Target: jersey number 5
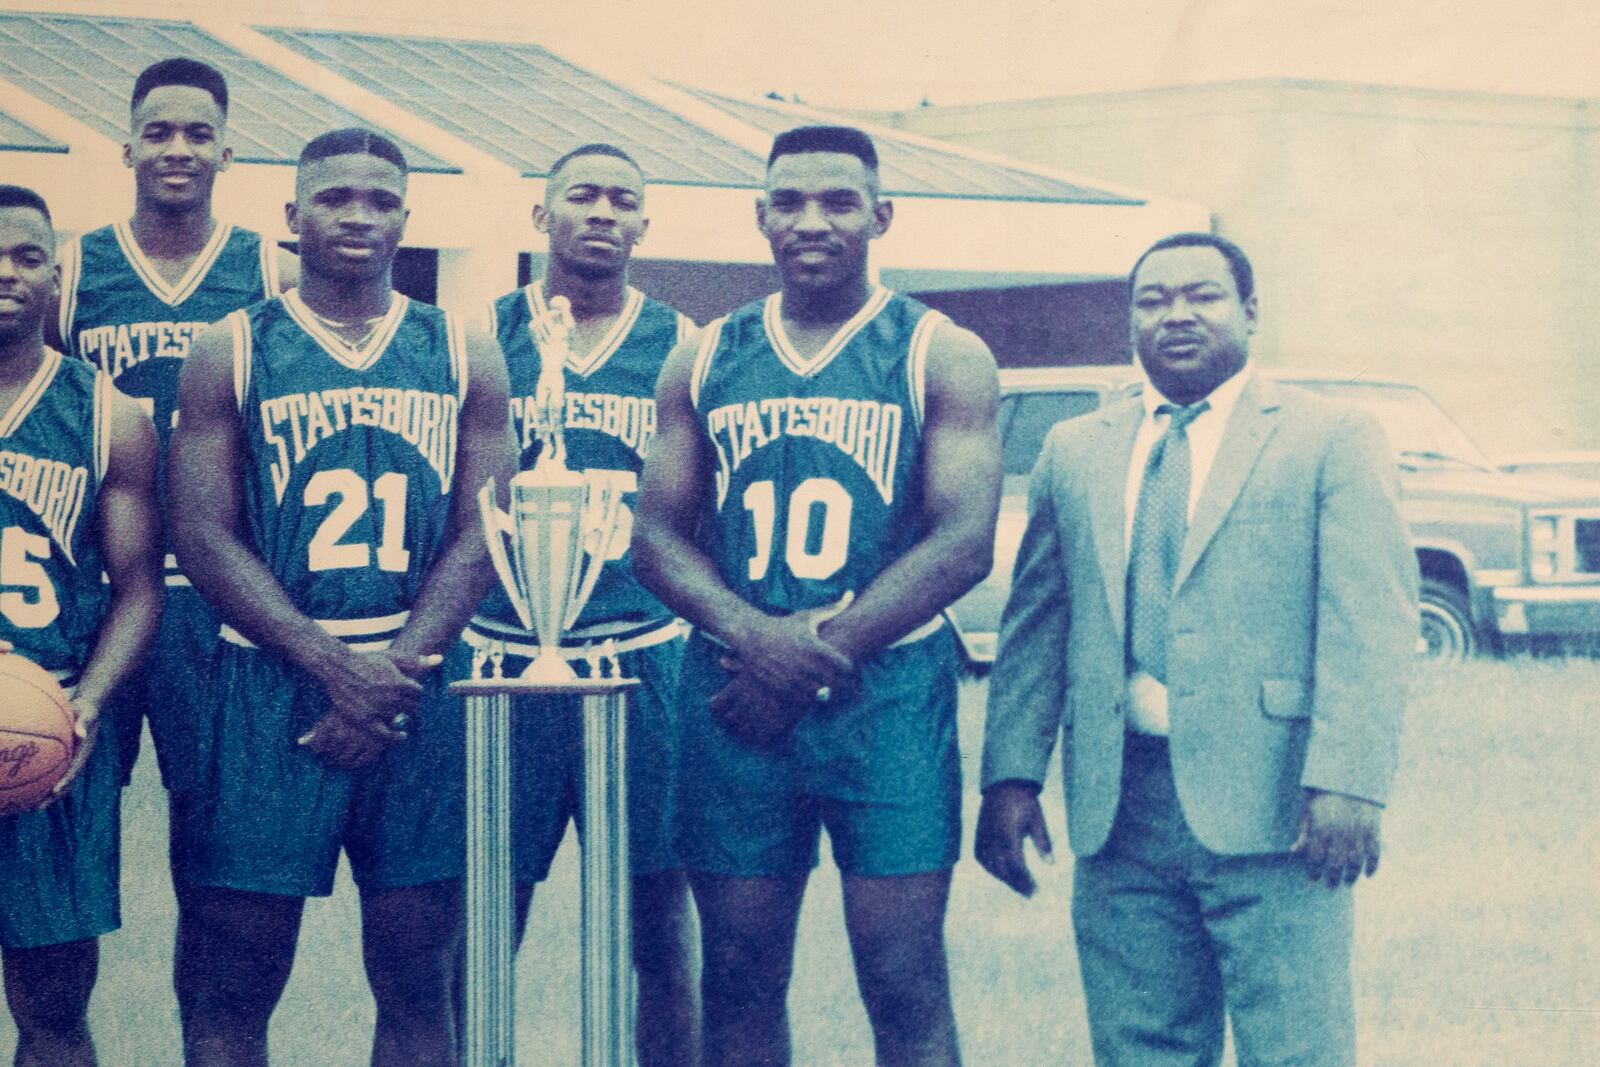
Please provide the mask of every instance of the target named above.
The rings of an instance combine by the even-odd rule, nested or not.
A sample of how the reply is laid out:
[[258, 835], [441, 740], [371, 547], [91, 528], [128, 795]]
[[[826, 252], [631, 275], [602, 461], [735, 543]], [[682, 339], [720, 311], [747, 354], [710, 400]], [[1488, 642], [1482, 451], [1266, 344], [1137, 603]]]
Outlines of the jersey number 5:
[[[788, 501], [784, 553], [788, 568], [797, 578], [818, 580], [830, 578], [843, 566], [848, 554], [852, 499], [843, 486], [833, 479], [814, 477], [803, 480], [792, 492]], [[773, 549], [776, 508], [775, 483], [769, 479], [748, 484], [742, 496], [743, 504], [752, 517], [754, 553], [748, 564], [750, 581], [761, 581], [769, 570]], [[813, 539], [813, 525], [820, 513], [820, 535]]]
[[48, 538], [16, 526], [6, 528], [0, 536], [0, 585], [5, 588], [0, 594], [0, 612], [10, 624], [19, 628], [38, 629], [52, 624], [59, 614], [59, 603], [52, 583], [41, 562], [51, 557], [51, 544]]
[[392, 471], [379, 476], [371, 485], [352, 469], [335, 469], [316, 472], [306, 483], [304, 502], [307, 507], [321, 507], [333, 501], [332, 509], [324, 516], [308, 546], [310, 572], [371, 567], [372, 549], [366, 542], [351, 543], [342, 540], [369, 509], [373, 498], [377, 499], [382, 509], [380, 536], [376, 552], [377, 564], [381, 570], [403, 573], [409, 569], [410, 553], [405, 547], [407, 475]]

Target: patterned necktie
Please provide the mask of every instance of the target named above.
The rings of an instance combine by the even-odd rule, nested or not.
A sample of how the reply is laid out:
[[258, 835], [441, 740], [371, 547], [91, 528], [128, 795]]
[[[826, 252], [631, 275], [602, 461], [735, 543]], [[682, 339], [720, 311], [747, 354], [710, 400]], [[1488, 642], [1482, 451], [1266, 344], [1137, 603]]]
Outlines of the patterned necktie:
[[1166, 683], [1168, 614], [1178, 562], [1187, 529], [1192, 456], [1186, 426], [1210, 407], [1208, 400], [1187, 406], [1164, 403], [1156, 408], [1156, 416], [1170, 415], [1169, 425], [1149, 453], [1139, 494], [1133, 524], [1126, 587], [1128, 625], [1126, 653], [1128, 672], [1143, 671], [1162, 683]]

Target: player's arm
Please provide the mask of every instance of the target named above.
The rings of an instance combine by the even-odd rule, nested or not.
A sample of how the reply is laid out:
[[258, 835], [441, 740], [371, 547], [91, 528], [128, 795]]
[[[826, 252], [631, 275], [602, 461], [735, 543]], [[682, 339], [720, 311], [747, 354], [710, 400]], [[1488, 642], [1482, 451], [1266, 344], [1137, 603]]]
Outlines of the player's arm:
[[245, 538], [242, 489], [245, 439], [233, 389], [233, 333], [226, 319], [199, 334], [180, 375], [179, 402], [182, 415], [171, 442], [168, 461], [168, 520], [173, 549], [186, 576], [228, 624], [257, 645], [298, 665], [323, 685], [333, 705], [364, 733], [384, 742], [403, 737], [389, 725], [397, 711], [414, 707], [422, 688], [385, 660], [353, 652], [299, 610]]
[[404, 629], [391, 646], [391, 653], [404, 658], [426, 658], [431, 662], [457, 640], [469, 617], [494, 582], [477, 501], [479, 489], [492, 477], [502, 495], [517, 469], [517, 456], [510, 427], [507, 370], [497, 341], [479, 327], [467, 328], [468, 392], [459, 415], [455, 469], [445, 544], [428, 573]]
[[119, 684], [134, 670], [148, 652], [157, 632], [165, 594], [159, 532], [160, 518], [156, 499], [155, 476], [159, 453], [154, 427], [140, 407], [122, 394], [112, 390], [110, 456], [97, 495], [95, 531], [111, 596], [91, 653], [72, 696], [82, 738], [69, 772], [53, 793], [61, 796], [86, 762], [95, 742], [99, 713]]
[[848, 608], [821, 626], [821, 637], [856, 662], [864, 661], [931, 619], [984, 578], [991, 568], [1002, 475], [1000, 447], [996, 426], [999, 378], [994, 360], [983, 341], [970, 332], [943, 321], [933, 337], [927, 354], [922, 486], [925, 536], [863, 589]]
[[769, 688], [780, 693], [799, 693], [806, 700], [820, 687], [838, 685], [853, 667], [845, 657], [821, 641], [807, 615], [772, 616], [743, 600], [723, 581], [713, 561], [696, 543], [698, 524], [711, 511], [714, 480], [708, 447], [700, 431], [691, 396], [691, 380], [700, 338], [693, 336], [678, 345], [668, 357], [656, 384], [657, 428], [645, 465], [631, 548], [635, 574], [668, 608], [732, 648], [743, 667]]

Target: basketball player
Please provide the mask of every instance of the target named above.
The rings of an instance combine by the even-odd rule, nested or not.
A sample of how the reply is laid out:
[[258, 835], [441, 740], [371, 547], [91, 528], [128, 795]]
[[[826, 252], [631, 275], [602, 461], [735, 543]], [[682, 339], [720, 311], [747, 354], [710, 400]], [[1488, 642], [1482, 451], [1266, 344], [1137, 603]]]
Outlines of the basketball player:
[[512, 471], [504, 363], [488, 336], [466, 337], [455, 318], [392, 291], [391, 270], [405, 224], [406, 164], [394, 143], [366, 129], [321, 134], [303, 149], [287, 220], [301, 247], [302, 287], [235, 313], [201, 335], [184, 367], [171, 461], [173, 540], [184, 569], [224, 621], [214, 694], [196, 727], [197, 787], [172, 796], [172, 860], [180, 910], [175, 981], [190, 1065], [265, 1065], [268, 1021], [288, 978], [305, 897], [329, 894], [342, 847], [361, 895], [363, 959], [378, 1011], [372, 1063], [416, 1067], [456, 1062], [451, 988], [459, 943], [464, 817], [463, 716], [436, 668], [491, 582], [473, 488]]
[[19, 1031], [15, 1062], [26, 1067], [79, 1067], [96, 1063], [86, 1012], [98, 965], [98, 937], [120, 925], [118, 883], [119, 788], [116, 747], [96, 744], [98, 719], [113, 690], [135, 667], [156, 636], [163, 597], [155, 495], [156, 435], [143, 410], [113, 387], [110, 376], [46, 346], [43, 327], [60, 280], [49, 210], [37, 193], [14, 185], [0, 185], [0, 586], [0, 647], [12, 649], [53, 673], [71, 693], [80, 738], [68, 776], [43, 809], [0, 818], [0, 943], [6, 999]]
[[[135, 205], [132, 217], [86, 234], [63, 249], [61, 299], [48, 328], [59, 331], [62, 350], [86, 360], [112, 377], [119, 390], [136, 399], [154, 419], [164, 455], [176, 417], [178, 372], [198, 330], [231, 311], [292, 286], [297, 261], [257, 233], [216, 220], [212, 213], [213, 183], [232, 161], [226, 142], [228, 89], [220, 72], [197, 60], [172, 57], [149, 66], [136, 78], [131, 99], [131, 130], [122, 158], [134, 175]], [[194, 754], [183, 727], [195, 715], [196, 672], [206, 670], [216, 643], [217, 619], [167, 555], [168, 601], [157, 643], [147, 662], [116, 695], [112, 713], [126, 783], [138, 755], [143, 721], [147, 713], [164, 783], [176, 791], [187, 787]], [[164, 479], [158, 472], [158, 490], [164, 500]]]
[[938, 314], [869, 280], [868, 249], [890, 226], [893, 206], [879, 195], [876, 148], [861, 130], [807, 126], [775, 139], [756, 216], [779, 270], [783, 290], [714, 322], [670, 356], [657, 387], [658, 430], [646, 468], [633, 549], [642, 582], [695, 627], [683, 668], [681, 845], [704, 931], [704, 1039], [709, 1065], [788, 1063], [786, 999], [801, 899], [825, 827], [842, 877], [845, 917], [879, 1064], [952, 1064], [959, 1061], [942, 935], [951, 873], [960, 844], [955, 644], [940, 612], [989, 571], [1000, 481], [996, 367], [984, 343]]
[[[546, 276], [495, 301], [490, 311], [512, 383], [512, 421], [525, 469], [531, 469], [540, 449], [534, 417], [541, 358], [533, 330], [555, 296], [567, 297], [574, 321], [565, 373], [565, 459], [569, 468], [622, 472], [626, 525], [655, 426], [654, 382], [668, 353], [694, 326], [686, 317], [628, 286], [627, 268], [634, 245], [646, 235], [645, 182], [640, 168], [624, 151], [609, 145], [589, 143], [558, 158], [549, 175], [543, 203], [533, 208], [534, 226], [550, 240]], [[626, 554], [629, 530], [622, 529], [584, 611], [564, 641], [576, 658], [588, 646], [614, 639], [624, 674], [644, 683], [629, 694], [628, 782], [633, 948], [638, 979], [638, 1046], [641, 1066], [698, 1062], [688, 891], [673, 839], [673, 785], [677, 743], [673, 707], [682, 655], [682, 632], [673, 615], [638, 584]], [[527, 700], [514, 717], [516, 771], [515, 853], [519, 931], [524, 927], [534, 884], [545, 878], [569, 820], [577, 816], [582, 786], [582, 717], [580, 697]], [[518, 675], [537, 652], [537, 636], [523, 630], [504, 594], [496, 588], [466, 632], [467, 643], [479, 649], [501, 644], [510, 657], [503, 670]]]

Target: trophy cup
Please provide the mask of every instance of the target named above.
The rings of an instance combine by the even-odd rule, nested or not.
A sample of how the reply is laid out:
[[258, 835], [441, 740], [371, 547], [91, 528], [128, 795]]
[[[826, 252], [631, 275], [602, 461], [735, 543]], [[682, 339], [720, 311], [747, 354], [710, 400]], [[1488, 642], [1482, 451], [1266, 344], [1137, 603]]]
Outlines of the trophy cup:
[[567, 468], [564, 444], [564, 376], [572, 320], [568, 300], [557, 295], [531, 326], [541, 355], [534, 414], [541, 445], [534, 468], [510, 479], [510, 514], [498, 509], [493, 479], [478, 494], [493, 569], [524, 628], [536, 634], [539, 653], [515, 679], [501, 676], [504, 651], [493, 647], [475, 657], [473, 678], [450, 687], [467, 699], [467, 959], [463, 1061], [470, 1067], [507, 1067], [515, 1062], [512, 892], [509, 811], [511, 695], [564, 694], [583, 697], [584, 796], [585, 834], [582, 845], [582, 1042], [584, 1067], [623, 1067], [632, 1061], [633, 1041], [625, 764], [625, 690], [637, 681], [622, 678], [614, 653], [590, 657], [590, 676], [580, 678], [561, 651], [561, 638], [586, 605], [606, 560], [622, 555], [628, 533], [622, 510], [623, 495], [637, 484], [632, 471], [572, 471]]

